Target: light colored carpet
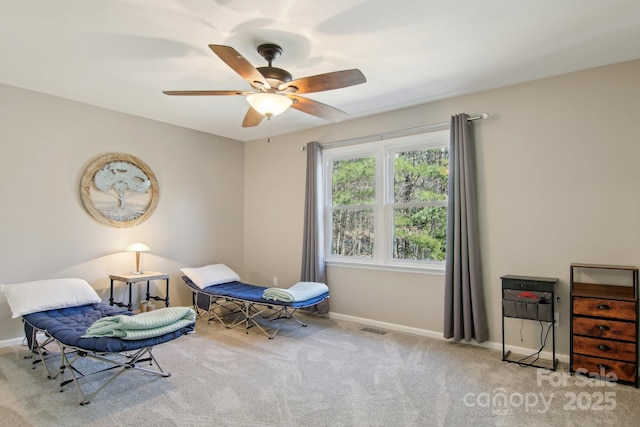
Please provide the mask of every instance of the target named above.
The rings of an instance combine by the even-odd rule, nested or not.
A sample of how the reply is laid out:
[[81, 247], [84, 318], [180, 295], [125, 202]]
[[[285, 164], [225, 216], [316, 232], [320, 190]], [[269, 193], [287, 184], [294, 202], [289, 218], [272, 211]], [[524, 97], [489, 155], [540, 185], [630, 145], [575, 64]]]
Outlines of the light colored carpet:
[[[496, 425], [575, 426], [605, 425], [618, 426], [638, 426], [640, 391], [627, 385], [604, 386], [601, 382], [589, 385], [566, 373], [567, 367], [561, 363], [558, 373], [502, 362], [500, 352], [468, 345], [394, 332], [383, 334], [364, 330], [362, 325], [308, 316], [303, 317], [310, 322], [308, 328], [286, 325], [273, 340], [237, 329], [228, 330], [220, 325], [199, 320], [195, 333], [156, 347], [154, 354], [164, 369], [173, 375], [167, 379], [135, 371], [127, 372], [102, 391], [86, 406], [79, 406], [80, 396], [72, 383], [60, 394], [57, 380], [48, 380], [42, 365], [33, 368], [25, 346], [0, 348], [0, 424], [15, 426], [377, 426], [488, 426]], [[504, 394], [506, 402], [499, 399]]]

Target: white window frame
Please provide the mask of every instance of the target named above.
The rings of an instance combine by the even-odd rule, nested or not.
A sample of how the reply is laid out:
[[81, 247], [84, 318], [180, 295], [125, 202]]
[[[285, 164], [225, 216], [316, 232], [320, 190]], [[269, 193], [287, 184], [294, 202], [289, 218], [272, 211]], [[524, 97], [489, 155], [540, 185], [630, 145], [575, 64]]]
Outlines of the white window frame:
[[[337, 147], [324, 147], [322, 152], [324, 173], [324, 201], [325, 257], [328, 265], [348, 265], [368, 268], [402, 270], [433, 271], [439, 273], [444, 273], [444, 261], [427, 261], [399, 260], [393, 259], [392, 241], [393, 237], [393, 208], [402, 206], [394, 202], [394, 185], [393, 178], [394, 154], [397, 152], [448, 146], [449, 142], [449, 129], [392, 138], [377, 141]], [[332, 202], [332, 173], [331, 166], [334, 161], [346, 160], [374, 156], [376, 160], [376, 204], [374, 208], [374, 254], [373, 258], [365, 257], [349, 257], [331, 254], [332, 226], [331, 222]], [[431, 205], [446, 206], [446, 201], [428, 202], [423, 205]]]

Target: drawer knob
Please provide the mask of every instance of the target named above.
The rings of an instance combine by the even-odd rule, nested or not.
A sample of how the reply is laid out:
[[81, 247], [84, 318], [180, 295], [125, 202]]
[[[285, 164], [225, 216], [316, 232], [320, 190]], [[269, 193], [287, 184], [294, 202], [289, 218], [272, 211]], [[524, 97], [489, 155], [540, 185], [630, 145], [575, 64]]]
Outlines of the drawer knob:
[[602, 344], [598, 346], [598, 349], [604, 351], [608, 351], [611, 349], [606, 345], [602, 345]]
[[601, 331], [606, 331], [611, 329], [606, 325], [598, 325], [598, 329]]
[[609, 310], [610, 308], [611, 307], [605, 304], [601, 304], [597, 306], [598, 309], [603, 310]]
[[605, 371], [609, 369], [609, 367], [605, 364], [598, 364], [597, 367], [602, 370], [606, 370]]

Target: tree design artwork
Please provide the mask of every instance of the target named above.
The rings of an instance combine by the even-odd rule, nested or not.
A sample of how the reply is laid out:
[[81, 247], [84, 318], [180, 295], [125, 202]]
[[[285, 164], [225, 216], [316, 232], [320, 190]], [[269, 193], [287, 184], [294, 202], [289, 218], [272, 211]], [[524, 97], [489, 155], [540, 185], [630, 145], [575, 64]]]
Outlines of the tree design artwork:
[[146, 194], [151, 186], [151, 182], [147, 176], [140, 168], [133, 164], [125, 161], [115, 161], [107, 164], [101, 169], [97, 171], [94, 177], [94, 184], [97, 189], [105, 193], [115, 193], [119, 203], [115, 208], [107, 208], [99, 209], [102, 214], [108, 218], [118, 221], [130, 221], [139, 217], [145, 212], [147, 206], [141, 206], [131, 203], [127, 203], [127, 193], [132, 192]]

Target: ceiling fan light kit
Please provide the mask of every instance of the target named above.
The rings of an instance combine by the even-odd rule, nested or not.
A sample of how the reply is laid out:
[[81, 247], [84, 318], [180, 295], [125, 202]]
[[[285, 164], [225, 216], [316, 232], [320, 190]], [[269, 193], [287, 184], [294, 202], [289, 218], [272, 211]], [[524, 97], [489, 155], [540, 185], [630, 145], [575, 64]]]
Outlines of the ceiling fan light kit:
[[283, 95], [272, 93], [268, 93], [254, 93], [247, 96], [246, 99], [253, 109], [254, 109], [264, 116], [269, 118], [280, 114], [283, 112], [293, 104], [293, 100]]
[[268, 62], [268, 66], [256, 68], [231, 46], [209, 44], [210, 49], [231, 68], [248, 82], [256, 92], [236, 90], [210, 90], [164, 91], [165, 95], [194, 96], [245, 96], [250, 105], [242, 123], [242, 127], [251, 127], [259, 125], [264, 117], [270, 117], [280, 114], [290, 107], [303, 112], [323, 119], [332, 121], [341, 119], [346, 113], [336, 108], [299, 95], [348, 87], [366, 82], [366, 78], [360, 70], [355, 69], [345, 70], [295, 79], [288, 71], [272, 66], [272, 61], [281, 55], [283, 51], [281, 47], [274, 44], [269, 43], [258, 45], [257, 52]]

